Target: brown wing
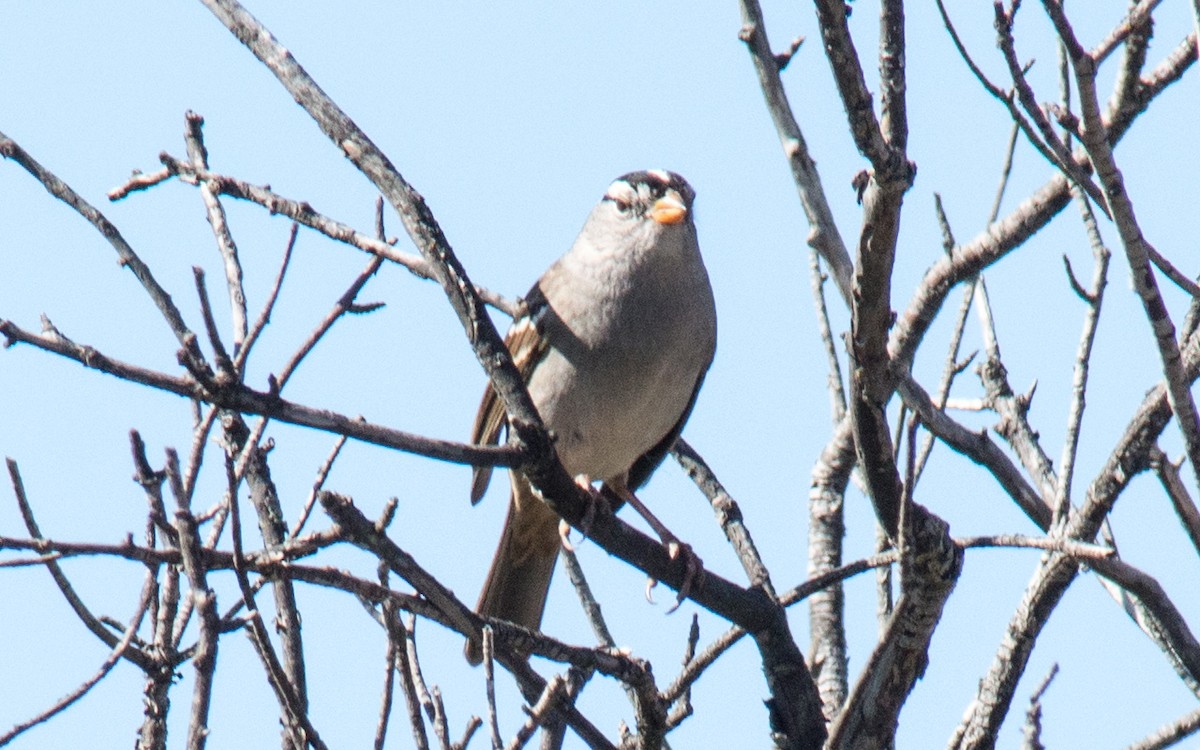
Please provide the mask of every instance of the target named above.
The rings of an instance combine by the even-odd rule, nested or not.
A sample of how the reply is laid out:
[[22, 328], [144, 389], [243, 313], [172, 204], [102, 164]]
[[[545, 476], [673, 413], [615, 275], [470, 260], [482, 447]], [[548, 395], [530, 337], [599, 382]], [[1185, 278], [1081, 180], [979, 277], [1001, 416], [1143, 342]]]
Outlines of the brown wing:
[[[527, 383], [533, 369], [545, 354], [547, 345], [540, 333], [532, 317], [522, 317], [516, 321], [506, 336], [505, 343], [523, 380]], [[506, 421], [506, 415], [503, 404], [489, 382], [484, 391], [471, 434], [471, 443], [489, 445], [496, 444]], [[478, 466], [473, 469], [471, 492], [471, 500], [474, 505], [481, 499], [489, 484], [492, 472], [492, 466]]]

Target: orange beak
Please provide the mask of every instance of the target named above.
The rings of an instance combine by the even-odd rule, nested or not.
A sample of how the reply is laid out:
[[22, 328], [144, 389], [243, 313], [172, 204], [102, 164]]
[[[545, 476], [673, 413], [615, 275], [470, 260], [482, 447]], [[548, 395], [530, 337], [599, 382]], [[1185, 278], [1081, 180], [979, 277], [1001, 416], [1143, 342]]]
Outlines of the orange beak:
[[657, 200], [649, 213], [650, 217], [659, 224], [672, 225], [682, 222], [687, 214], [687, 208], [673, 191]]

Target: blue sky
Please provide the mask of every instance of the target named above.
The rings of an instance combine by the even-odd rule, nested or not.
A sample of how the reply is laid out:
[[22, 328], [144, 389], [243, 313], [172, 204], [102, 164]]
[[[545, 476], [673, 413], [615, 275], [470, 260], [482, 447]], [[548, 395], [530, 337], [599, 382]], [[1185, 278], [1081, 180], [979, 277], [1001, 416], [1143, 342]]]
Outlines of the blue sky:
[[[683, 173], [697, 189], [697, 222], [721, 317], [717, 357], [685, 434], [739, 502], [778, 589], [805, 578], [809, 473], [831, 431], [825, 370], [809, 289], [807, 225], [743, 46], [736, 3], [448, 4], [254, 2], [249, 6], [424, 195], [475, 282], [517, 295], [566, 247], [611, 179], [635, 168], [664, 167]], [[163, 149], [181, 157], [184, 111], [202, 113], [212, 168], [308, 201], [323, 213], [370, 231], [375, 193], [273, 79], [199, 3], [13, 4], [0, 31], [0, 128], [108, 215], [199, 330], [191, 267], [204, 266], [220, 319], [227, 319], [218, 259], [196, 189], [173, 183], [111, 205], [103, 195], [136, 169], [153, 172]], [[20, 346], [0, 353], [0, 451], [16, 460], [48, 537], [116, 542], [144, 525], [144, 499], [131, 477], [127, 430], [140, 429], [156, 461], [168, 445], [185, 452], [191, 441], [190, 406], [174, 396], [152, 393]], [[361, 299], [388, 303], [383, 311], [341, 322], [288, 385], [288, 397], [423, 434], [465, 440], [484, 379], [439, 288], [391, 266], [370, 283]], [[173, 372], [176, 344], [136, 282], [98, 235], [11, 162], [0, 163], [0, 316], [36, 330], [43, 312], [69, 337], [117, 357]], [[922, 4], [908, 11], [910, 154], [920, 170], [907, 200], [892, 297], [899, 309], [942, 251], [932, 197], [939, 192], [960, 241], [980, 233], [992, 201], [1010, 123], [959, 62], [934, 10]], [[1000, 745], [1016, 746], [1026, 697], [1056, 661], [1062, 670], [1044, 701], [1047, 746], [1122, 747], [1196, 705], [1165, 660], [1088, 575], [1074, 584], [1039, 642]], [[1064, 253], [1086, 279], [1092, 255], [1071, 211], [987, 274], [1003, 353], [1015, 388], [1038, 384], [1031, 417], [1052, 457], [1060, 455], [1075, 350], [1084, 311], [1061, 272]], [[395, 539], [469, 602], [475, 601], [505, 509], [502, 481], [476, 509], [467, 503], [468, 470], [362, 445], [350, 445], [328, 480], [370, 514], [399, 497]], [[898, 748], [943, 745], [969, 702], [1038, 558], [1031, 551], [969, 551], [965, 571], [935, 638], [931, 666], [902, 714]], [[91, 673], [107, 652], [73, 619], [43, 569], [0, 572], [0, 598], [17, 603], [0, 622], [1, 730], [47, 706]], [[1157, 248], [1194, 276], [1197, 152], [1187, 145], [1200, 94], [1194, 71], [1152, 106], [1116, 153], [1144, 229]], [[362, 747], [372, 738], [382, 673], [383, 634], [345, 594], [302, 590], [314, 721], [331, 746]], [[1082, 492], [1159, 372], [1157, 354], [1111, 225], [1100, 228], [1114, 252], [1075, 485]], [[809, 7], [771, 2], [763, 7], [776, 49], [800, 33], [808, 38], [783, 76], [845, 239], [852, 245], [860, 215], [849, 180], [866, 165], [852, 147]], [[304, 231], [271, 326], [251, 359], [248, 381], [261, 389], [366, 263], [364, 255]], [[1124, 559], [1159, 577], [1191, 624], [1200, 623], [1199, 564], [1154, 481], [1141, 476], [1118, 504], [1114, 522]], [[742, 644], [695, 691], [696, 715], [672, 736], [674, 747], [765, 746], [765, 686], [751, 646]], [[673, 677], [694, 604], [671, 616], [641, 599], [642, 575], [585, 543], [581, 556], [621, 642], [653, 661], [660, 686]], [[939, 446], [916, 496], [962, 535], [1036, 531], [979, 467]], [[276, 709], [246, 640], [224, 638], [210, 747], [256, 746], [277, 741]], [[14, 747], [127, 744], [141, 722], [140, 675], [124, 664], [69, 714], [23, 737]], [[677, 467], [667, 464], [641, 495], [714, 571], [739, 582], [744, 577], [706, 506]], [[459, 640], [425, 624], [419, 630], [427, 679], [444, 689], [454, 735], [484, 705], [481, 677], [461, 660]], [[261, 306], [287, 239], [288, 222], [228, 200], [252, 312]], [[289, 513], [299, 508], [332, 437], [274, 424], [272, 466]], [[66, 568], [96, 610], [123, 619], [132, 611], [143, 571], [129, 564], [81, 560]], [[1017, 40], [1042, 100], [1056, 99], [1055, 49], [1039, 7], [1025, 8]], [[872, 579], [847, 584], [852, 673], [863, 665], [875, 638]], [[957, 9], [960, 33], [995, 80], [1004, 81], [988, 9]], [[591, 635], [560, 570], [544, 628], [586, 644]], [[847, 560], [870, 553], [874, 531], [867, 501], [853, 488], [847, 497]], [[1022, 143], [1004, 211], [1047, 180], [1051, 168]], [[1192, 28], [1186, 2], [1162, 8], [1150, 57], [1152, 66]], [[631, 717], [618, 688], [597, 679], [582, 706], [610, 723]], [[944, 356], [951, 314], [944, 314], [918, 358], [917, 375], [933, 385]], [[1092, 44], [1122, 15], [1125, 3], [1100, 3], [1078, 31]], [[875, 49], [875, 7], [856, 2], [852, 26], [860, 53]], [[222, 491], [218, 450], [211, 445], [196, 505], [208, 507]], [[173, 741], [183, 738], [192, 672], [188, 665], [174, 694]], [[8, 490], [0, 504], [0, 535], [22, 533]], [[515, 730], [518, 700], [507, 681], [501, 687], [506, 735]], [[373, 577], [371, 561], [347, 549], [328, 560]], [[725, 630], [715, 617], [700, 611], [703, 643]], [[796, 607], [791, 621], [799, 643], [807, 645], [806, 610]], [[978, 396], [978, 380], [967, 372], [954, 395]], [[831, 295], [835, 331], [844, 331], [849, 317]], [[995, 421], [986, 414], [957, 414], [977, 430]], [[1164, 285], [1178, 323], [1187, 301]], [[393, 746], [407, 747], [407, 729], [396, 721]], [[1176, 456], [1181, 444], [1170, 427], [1163, 447]], [[964, 349], [982, 345], [973, 320]], [[1101, 709], [1096, 696], [1120, 696], [1119, 704]], [[231, 579], [217, 593], [234, 602]]]

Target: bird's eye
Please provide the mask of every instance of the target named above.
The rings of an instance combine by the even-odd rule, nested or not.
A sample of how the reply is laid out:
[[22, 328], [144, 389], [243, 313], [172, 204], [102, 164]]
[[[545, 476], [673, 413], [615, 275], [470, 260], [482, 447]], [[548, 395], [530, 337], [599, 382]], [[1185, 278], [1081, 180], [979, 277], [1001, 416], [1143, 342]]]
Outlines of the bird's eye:
[[618, 199], [614, 199], [614, 203], [618, 211], [623, 214], [628, 213], [631, 208], [631, 204], [629, 201]]

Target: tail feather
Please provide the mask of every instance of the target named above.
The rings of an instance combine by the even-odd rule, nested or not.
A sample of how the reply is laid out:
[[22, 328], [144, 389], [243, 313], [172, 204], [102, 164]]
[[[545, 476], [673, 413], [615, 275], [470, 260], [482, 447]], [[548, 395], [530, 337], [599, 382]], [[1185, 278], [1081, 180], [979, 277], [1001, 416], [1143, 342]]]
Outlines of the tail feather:
[[[496, 553], [480, 596], [476, 611], [480, 616], [501, 619], [535, 630], [540, 626], [560, 544], [558, 529], [559, 517], [537, 497], [526, 479], [514, 470], [512, 474], [512, 492], [508, 514]], [[470, 664], [478, 664], [482, 659], [481, 643], [469, 639], [464, 652]]]

